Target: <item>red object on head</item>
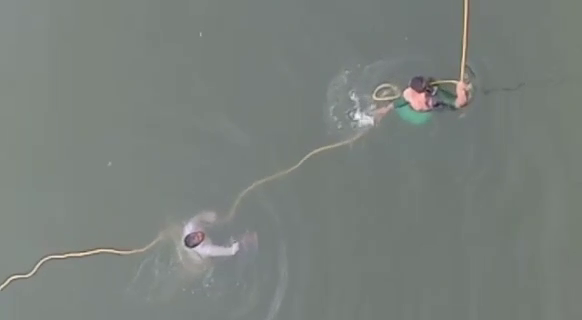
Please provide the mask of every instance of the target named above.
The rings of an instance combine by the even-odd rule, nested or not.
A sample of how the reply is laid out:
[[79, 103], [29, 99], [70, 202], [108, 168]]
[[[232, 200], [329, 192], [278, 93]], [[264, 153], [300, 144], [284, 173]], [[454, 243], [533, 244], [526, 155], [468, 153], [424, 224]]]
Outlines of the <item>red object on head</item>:
[[200, 231], [196, 231], [187, 235], [184, 239], [184, 245], [189, 248], [194, 248], [204, 241], [205, 237], [205, 236], [204, 232]]

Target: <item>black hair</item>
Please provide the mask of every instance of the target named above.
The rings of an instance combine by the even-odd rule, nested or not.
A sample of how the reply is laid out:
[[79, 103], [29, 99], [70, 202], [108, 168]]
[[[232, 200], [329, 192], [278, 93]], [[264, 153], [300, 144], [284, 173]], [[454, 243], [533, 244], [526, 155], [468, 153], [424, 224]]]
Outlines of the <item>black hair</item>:
[[424, 77], [420, 76], [415, 76], [410, 80], [409, 87], [415, 91], [419, 93], [427, 92], [428, 90], [429, 84], [428, 80]]
[[190, 233], [184, 237], [184, 244], [186, 247], [191, 249], [194, 248], [200, 244], [204, 239], [204, 235], [202, 232], [202, 240], [200, 240], [197, 238], [198, 232], [193, 232], [191, 233]]

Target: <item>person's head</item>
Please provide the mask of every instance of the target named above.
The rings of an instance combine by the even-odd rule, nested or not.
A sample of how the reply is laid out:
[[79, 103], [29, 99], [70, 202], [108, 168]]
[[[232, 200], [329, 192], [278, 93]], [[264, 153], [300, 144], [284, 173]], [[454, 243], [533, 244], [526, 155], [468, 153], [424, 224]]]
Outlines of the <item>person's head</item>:
[[418, 93], [423, 93], [429, 91], [430, 84], [428, 79], [424, 77], [420, 76], [415, 76], [417, 77], [414, 77], [410, 80], [409, 87], [413, 90]]
[[205, 236], [204, 232], [200, 231], [194, 231], [196, 232], [189, 233], [184, 239], [184, 244], [186, 247], [191, 249], [194, 248], [204, 241]]

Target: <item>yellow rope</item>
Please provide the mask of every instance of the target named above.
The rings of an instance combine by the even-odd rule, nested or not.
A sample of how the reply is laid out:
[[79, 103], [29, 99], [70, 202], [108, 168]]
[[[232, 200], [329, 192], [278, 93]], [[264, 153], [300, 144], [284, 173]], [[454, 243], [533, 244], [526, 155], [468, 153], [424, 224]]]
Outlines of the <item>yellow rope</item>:
[[[372, 94], [372, 98], [376, 101], [391, 101], [397, 99], [401, 94], [400, 90], [394, 85], [390, 83], [383, 83], [379, 85], [378, 85]], [[392, 91], [393, 93], [389, 95], [380, 95], [380, 91], [387, 89], [388, 89]]]
[[156, 239], [146, 246], [139, 249], [129, 250], [122, 250], [110, 248], [99, 248], [90, 250], [75, 252], [70, 252], [62, 254], [53, 254], [46, 256], [39, 261], [37, 263], [31, 271], [25, 274], [16, 274], [11, 276], [4, 281], [0, 286], [0, 291], [4, 290], [10, 283], [16, 280], [21, 279], [26, 279], [32, 277], [39, 269], [43, 264], [51, 260], [56, 260], [74, 258], [80, 258], [100, 254], [128, 255], [145, 252], [155, 245], [159, 241], [163, 238], [161, 233]]
[[[240, 193], [236, 198], [229, 212], [224, 221], [228, 221], [232, 219], [236, 213], [236, 209], [246, 194], [255, 188], [267, 182], [286, 175], [293, 171], [303, 164], [309, 158], [321, 152], [336, 148], [354, 142], [363, 136], [368, 131], [366, 130], [351, 138], [337, 143], [318, 148], [309, 153], [300, 160], [297, 164], [287, 169], [278, 172], [265, 178], [255, 181]], [[452, 80], [440, 80], [432, 82], [432, 84], [441, 84], [450, 83], [455, 84], [463, 80], [466, 61], [466, 56], [468, 37], [468, 22], [469, 0], [464, 0], [463, 36], [462, 41], [462, 52], [460, 78], [458, 81]], [[399, 97], [401, 93], [397, 87], [390, 83], [383, 83], [376, 87], [372, 94], [373, 99], [377, 101], [390, 101]], [[380, 91], [386, 89], [391, 90], [392, 94], [380, 96]]]
[[313, 156], [319, 153], [346, 145], [354, 142], [365, 135], [368, 130], [364, 130], [359, 133], [355, 136], [337, 143], [332, 144], [321, 147], [313, 150], [306, 155], [298, 162], [293, 166], [287, 169], [283, 170], [259, 180], [258, 179], [241, 192], [239, 194], [234, 201], [228, 214], [223, 221], [228, 221], [232, 219], [236, 213], [236, 210], [241, 201], [247, 193], [259, 186], [265, 183], [284, 176], [290, 173], [301, 166], [304, 162]]
[[[143, 248], [131, 250], [122, 250], [110, 248], [99, 248], [85, 251], [71, 252], [60, 254], [53, 254], [46, 256], [39, 261], [30, 272], [23, 274], [16, 274], [9, 277], [0, 285], [0, 291], [4, 290], [10, 283], [16, 280], [29, 278], [36, 274], [40, 267], [50, 260], [56, 260], [72, 258], [80, 258], [100, 254], [111, 254], [124, 256], [144, 252], [150, 249], [163, 238], [163, 233], [159, 233], [161, 234], [149, 244]], [[343, 141], [318, 148], [312, 151], [302, 158], [298, 163], [293, 166], [262, 179], [256, 181], [241, 192], [236, 198], [228, 214], [225, 219], [225, 222], [233, 218], [236, 213], [236, 209], [246, 194], [255, 188], [267, 182], [286, 175], [290, 173], [302, 165], [306, 160], [319, 153], [352, 143], [365, 135], [368, 130], [365, 130], [353, 137]], [[464, 17], [463, 40], [461, 64], [460, 81], [463, 81], [466, 59], [468, 28], [468, 18], [469, 0], [464, 0]], [[390, 89], [395, 93], [391, 95], [380, 97], [379, 101], [384, 101], [396, 99], [401, 94], [395, 85], [388, 83], [384, 83], [377, 87], [372, 96], [377, 96], [379, 91], [383, 89]], [[433, 84], [454, 83], [455, 85], [458, 81], [452, 80], [441, 80], [433, 82]]]
[[463, 27], [462, 49], [462, 53], [460, 71], [459, 82], [463, 81], [464, 77], [466, 62], [468, 42], [468, 32], [469, 6], [469, 0], [464, 0], [464, 4]]
[[[73, 258], [80, 258], [100, 254], [130, 255], [147, 251], [163, 238], [162, 232], [158, 237], [145, 247], [139, 249], [129, 250], [123, 250], [108, 248], [99, 248], [90, 250], [75, 252], [70, 252], [62, 254], [53, 254], [46, 256], [39, 261], [30, 272], [23, 274], [16, 274], [11, 276], [0, 285], [0, 292], [12, 282], [19, 279], [26, 279], [32, 277], [39, 269], [43, 264], [51, 260], [55, 260]], [[286, 175], [301, 166], [306, 160], [319, 153], [352, 143], [364, 136], [367, 130], [365, 130], [352, 137], [340, 142], [328, 145], [315, 149], [306, 155], [295, 165], [287, 169], [278, 172], [265, 178], [258, 180], [253, 183], [239, 194], [234, 202], [228, 215], [223, 221], [228, 221], [234, 217], [236, 209], [245, 195], [253, 189], [267, 182]]]
[[[456, 84], [464, 80], [467, 54], [468, 42], [468, 34], [469, 4], [469, 0], [464, 0], [463, 24], [462, 51], [460, 67], [460, 73], [459, 80], [439, 80], [431, 82], [431, 85], [446, 84]], [[381, 97], [377, 95], [380, 90], [388, 88], [394, 90], [394, 92], [398, 92], [396, 86], [390, 83], [382, 83], [375, 89], [372, 96], [375, 101], [389, 101], [394, 100], [400, 96], [400, 93], [395, 96]]]

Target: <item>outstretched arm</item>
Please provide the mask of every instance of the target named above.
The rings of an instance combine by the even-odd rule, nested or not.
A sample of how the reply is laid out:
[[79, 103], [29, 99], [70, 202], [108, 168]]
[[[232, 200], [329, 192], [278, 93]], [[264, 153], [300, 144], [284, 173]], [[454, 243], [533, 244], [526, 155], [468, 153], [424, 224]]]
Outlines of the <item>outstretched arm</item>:
[[375, 109], [372, 113], [374, 118], [374, 124], [377, 125], [388, 112], [393, 109], [393, 104], [391, 103], [386, 106]]
[[211, 244], [207, 244], [203, 245], [195, 250], [200, 254], [209, 257], [232, 256], [236, 254], [239, 249], [239, 245], [237, 241], [229, 247], [224, 247]]

